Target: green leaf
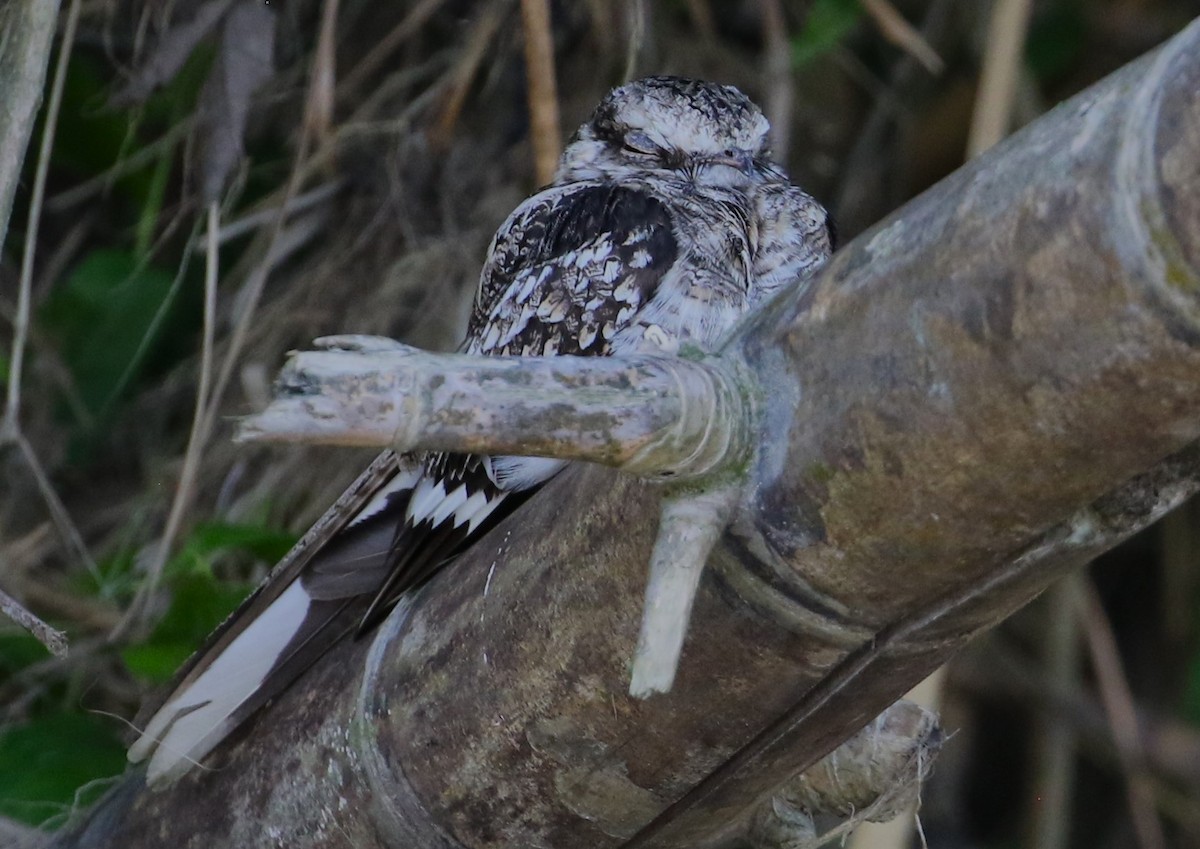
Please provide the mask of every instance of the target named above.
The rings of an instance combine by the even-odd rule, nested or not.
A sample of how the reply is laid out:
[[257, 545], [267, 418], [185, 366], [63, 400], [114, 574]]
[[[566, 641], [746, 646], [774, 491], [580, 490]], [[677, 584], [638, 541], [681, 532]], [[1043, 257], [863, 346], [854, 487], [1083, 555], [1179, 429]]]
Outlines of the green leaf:
[[242, 584], [222, 581], [214, 576], [211, 564], [214, 555], [229, 551], [245, 551], [269, 562], [275, 562], [288, 551], [295, 541], [295, 535], [260, 526], [213, 522], [197, 525], [180, 552], [167, 567], [166, 574], [174, 593], [170, 607], [148, 640], [142, 645], [129, 647], [122, 651], [122, 657], [132, 673], [155, 684], [166, 681], [215, 628], [231, 614], [252, 589]]
[[160, 269], [139, 264], [130, 252], [112, 249], [92, 252], [69, 274], [48, 300], [41, 312], [42, 320], [58, 339], [61, 353], [73, 376], [81, 399], [89, 411], [98, 416], [105, 412], [142, 368], [153, 339], [146, 338], [154, 331], [154, 318], [171, 293], [172, 277]]
[[233, 612], [249, 592], [248, 586], [219, 581], [208, 571], [193, 571], [173, 577], [174, 594], [168, 611], [144, 645], [125, 648], [121, 656], [133, 674], [157, 684], [169, 679], [176, 669], [228, 615]]
[[241, 603], [248, 593], [246, 585], [223, 583], [209, 576], [194, 574], [176, 580], [174, 596], [167, 614], [156, 627], [150, 642], [159, 644], [186, 643], [196, 646]]
[[259, 558], [273, 563], [282, 558], [294, 544], [297, 538], [295, 534], [262, 526], [214, 522], [197, 524], [189, 538], [186, 548], [200, 554], [210, 554], [232, 549], [246, 551]]
[[177, 670], [195, 650], [198, 643], [188, 642], [165, 642], [127, 647], [120, 652], [121, 658], [132, 673], [139, 678], [154, 684], [160, 684], [169, 681]]
[[[131, 119], [128, 111], [107, 108], [105, 104], [112, 73], [83, 51], [73, 51], [64, 83], [62, 107], [59, 111], [52, 158], [55, 167], [85, 178], [93, 177], [107, 170], [116, 162], [127, 142]], [[146, 177], [141, 173], [135, 173], [118, 182], [118, 186], [134, 197], [143, 194]]]
[[856, 25], [862, 13], [858, 0], [813, 0], [804, 26], [792, 41], [792, 65], [797, 68], [828, 52], [840, 44]]
[[1088, 34], [1087, 14], [1077, 2], [1065, 2], [1052, 5], [1032, 21], [1025, 47], [1025, 56], [1031, 70], [1039, 81], [1049, 81], [1065, 75], [1074, 66], [1086, 47]]
[[126, 765], [124, 748], [109, 724], [89, 715], [60, 713], [42, 717], [21, 725], [0, 731], [0, 814], [36, 825], [69, 811], [75, 803], [85, 805], [97, 796], [102, 787], [76, 800], [76, 790], [89, 782], [120, 774]]
[[[201, 44], [173, 79], [141, 105], [127, 108], [114, 107], [110, 101], [112, 93], [112, 73], [108, 66], [82, 51], [73, 51], [68, 67], [52, 157], [54, 167], [85, 179], [104, 173], [142, 147], [148, 139], [160, 138], [182, 115], [192, 114], [198, 95], [211, 67], [214, 51], [211, 45]], [[121, 199], [132, 202], [134, 212], [145, 205], [148, 193], [153, 192], [151, 169], [160, 167], [152, 160], [116, 179], [112, 187]], [[119, 222], [124, 226], [129, 208], [118, 205]], [[177, 143], [163, 152], [175, 158], [182, 145]]]
[[123, 548], [110, 555], [97, 560], [95, 570], [75, 570], [66, 577], [67, 585], [72, 591], [85, 596], [93, 596], [122, 605], [130, 600], [136, 593], [144, 579], [143, 575], [137, 568], [134, 551], [128, 548]]
[[48, 657], [47, 651], [41, 643], [31, 635], [23, 632], [0, 634], [0, 675], [11, 675], [35, 663], [43, 661]]

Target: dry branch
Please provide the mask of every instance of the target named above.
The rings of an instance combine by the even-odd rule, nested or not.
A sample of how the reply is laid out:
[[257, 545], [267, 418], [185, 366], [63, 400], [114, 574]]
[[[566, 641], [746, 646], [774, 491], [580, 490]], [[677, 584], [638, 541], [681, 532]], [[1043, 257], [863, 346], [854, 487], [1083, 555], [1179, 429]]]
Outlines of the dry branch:
[[562, 131], [560, 126], [550, 7], [547, 0], [521, 0], [524, 48], [530, 116], [530, 135], [534, 153], [534, 174], [538, 185], [547, 185], [553, 177], [561, 150]]
[[753, 481], [696, 597], [692, 629], [672, 693], [641, 702], [624, 695], [656, 513], [652, 488], [627, 475], [583, 464], [565, 473], [394, 613], [370, 642], [345, 642], [220, 751], [208, 766], [161, 793], [146, 793], [134, 772], [62, 846], [277, 845], [304, 847], [708, 846], [980, 631], [989, 628], [1065, 574], [1153, 521], [1200, 488], [1200, 108], [1199, 22], [1167, 44], [1012, 137], [847, 246], [809, 288], [784, 294], [744, 328], [737, 350], [764, 387]]
[[932, 74], [940, 74], [945, 68], [944, 62], [916, 28], [912, 26], [888, 0], [862, 0], [863, 7], [871, 17], [885, 38], [912, 56]]
[[608, 465], [636, 474], [680, 480], [706, 476], [731, 461], [745, 461], [748, 450], [750, 422], [736, 375], [721, 368], [719, 357], [698, 361], [650, 355], [604, 358], [565, 356], [549, 358], [489, 357], [425, 352], [381, 337], [337, 336], [316, 340], [323, 350], [294, 353], [277, 382], [278, 397], [262, 412], [242, 420], [237, 438], [248, 441], [285, 441], [473, 453], [514, 454], [583, 460]]
[[1032, 4], [1027, 0], [996, 0], [991, 11], [987, 40], [988, 48], [985, 55], [968, 138], [968, 156], [974, 156], [990, 147], [1008, 134], [1011, 127], [1017, 88], [1023, 68], [1024, 51]]
[[28, 610], [8, 594], [0, 590], [0, 613], [11, 619], [29, 632], [55, 656], [61, 658], [67, 656], [68, 644], [64, 633], [50, 626]]

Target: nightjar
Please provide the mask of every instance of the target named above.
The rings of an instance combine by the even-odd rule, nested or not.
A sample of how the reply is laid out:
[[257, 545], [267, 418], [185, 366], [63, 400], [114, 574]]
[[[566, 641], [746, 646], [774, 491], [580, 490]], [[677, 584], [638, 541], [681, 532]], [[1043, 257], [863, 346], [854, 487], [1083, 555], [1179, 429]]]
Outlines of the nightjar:
[[[462, 351], [476, 355], [599, 356], [635, 352], [677, 352], [683, 344], [711, 350], [749, 308], [812, 273], [830, 254], [834, 232], [825, 210], [768, 160], [768, 121], [754, 104], [735, 88], [674, 77], [653, 77], [625, 84], [609, 93], [567, 145], [552, 183], [520, 205], [501, 226], [489, 248]], [[148, 782], [170, 781], [209, 753], [237, 725], [287, 686], [336, 640], [369, 629], [384, 617], [402, 595], [422, 583], [506, 516], [565, 465], [563, 461], [540, 458], [438, 454], [400, 456], [385, 451], [261, 587], [192, 660], [128, 754], [133, 762], [149, 758]]]

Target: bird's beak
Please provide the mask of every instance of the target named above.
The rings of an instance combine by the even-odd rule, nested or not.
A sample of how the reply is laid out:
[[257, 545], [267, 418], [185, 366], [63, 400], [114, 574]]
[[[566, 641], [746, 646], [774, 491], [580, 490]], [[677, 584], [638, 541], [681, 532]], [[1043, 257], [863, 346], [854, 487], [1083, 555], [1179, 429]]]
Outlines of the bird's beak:
[[754, 157], [750, 151], [732, 148], [710, 158], [712, 164], [729, 166], [748, 174], [752, 173], [755, 169]]

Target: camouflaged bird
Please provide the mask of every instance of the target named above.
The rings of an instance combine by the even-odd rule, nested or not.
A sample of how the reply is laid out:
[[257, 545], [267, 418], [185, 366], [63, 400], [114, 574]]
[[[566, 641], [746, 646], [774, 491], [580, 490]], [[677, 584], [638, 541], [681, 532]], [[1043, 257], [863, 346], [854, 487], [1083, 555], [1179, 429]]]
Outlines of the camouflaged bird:
[[[468, 354], [538, 356], [676, 352], [685, 344], [711, 350], [747, 310], [782, 288], [809, 276], [830, 254], [834, 234], [825, 210], [768, 161], [768, 121], [754, 104], [735, 88], [673, 77], [651, 77], [612, 90], [567, 145], [552, 183], [520, 205], [500, 228], [490, 246], [462, 350]], [[398, 456], [386, 451], [259, 589], [193, 659], [128, 754], [133, 762], [149, 758], [148, 782], [159, 785], [178, 776], [210, 752], [230, 731], [288, 685], [335, 641], [376, 625], [406, 592], [424, 583], [453, 557], [495, 525], [566, 464], [545, 458], [440, 454]]]

